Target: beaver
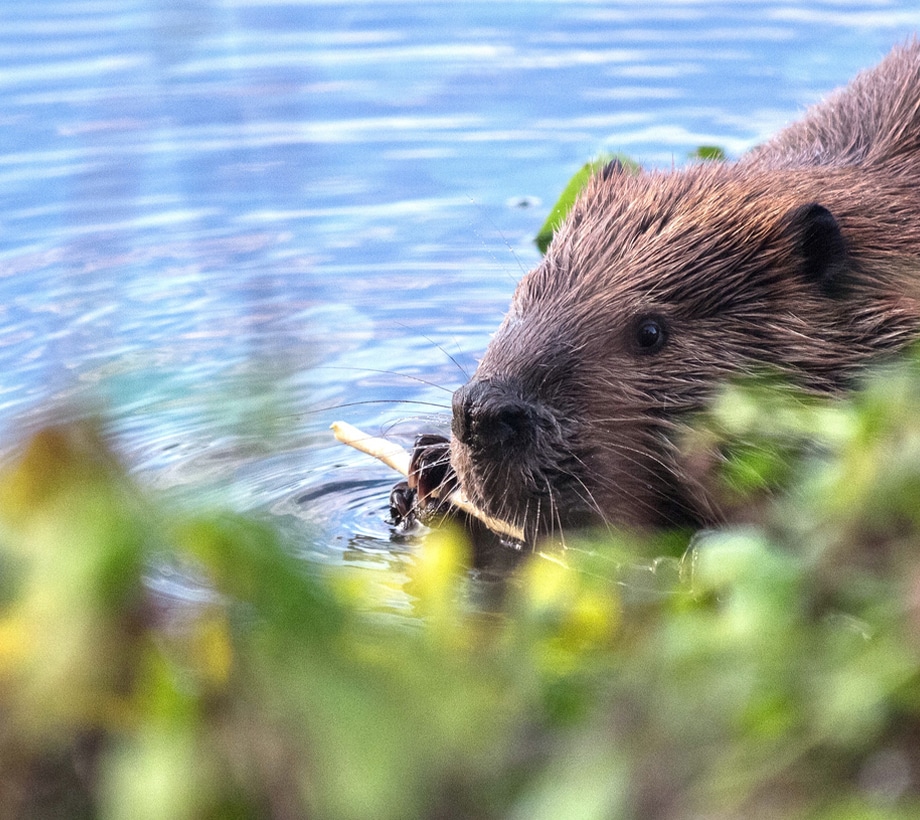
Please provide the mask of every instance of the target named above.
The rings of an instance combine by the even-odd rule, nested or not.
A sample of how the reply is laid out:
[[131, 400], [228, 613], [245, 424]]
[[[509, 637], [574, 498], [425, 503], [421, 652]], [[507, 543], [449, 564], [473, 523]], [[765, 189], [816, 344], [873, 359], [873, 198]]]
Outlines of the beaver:
[[920, 45], [913, 39], [804, 114], [803, 118], [733, 163], [700, 163], [676, 170], [633, 173], [614, 161], [592, 178], [557, 232], [541, 263], [520, 280], [509, 310], [470, 381], [453, 394], [450, 442], [425, 439], [416, 451], [414, 487], [423, 499], [438, 482], [459, 482], [468, 497], [492, 515], [520, 525], [532, 537], [603, 523], [631, 528], [700, 527], [721, 523], [719, 503], [693, 476], [676, 441], [684, 423], [707, 405], [727, 378], [769, 366], [806, 388], [825, 392], [846, 390], [866, 364], [916, 341], [920, 331]]

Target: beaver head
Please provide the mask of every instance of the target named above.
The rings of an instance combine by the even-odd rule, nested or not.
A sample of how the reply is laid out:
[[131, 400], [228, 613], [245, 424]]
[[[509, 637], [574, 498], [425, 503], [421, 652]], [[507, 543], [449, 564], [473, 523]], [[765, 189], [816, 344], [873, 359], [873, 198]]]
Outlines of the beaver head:
[[[861, 176], [858, 169], [809, 168], [776, 170], [700, 164], [679, 172], [631, 175], [614, 163], [593, 179], [556, 235], [541, 264], [521, 279], [505, 320], [493, 338], [473, 378], [453, 396], [451, 460], [467, 496], [490, 513], [523, 526], [528, 534], [551, 533], [599, 521], [638, 527], [710, 524], [721, 518], [715, 501], [693, 481], [677, 447], [677, 432], [730, 375], [771, 367], [813, 390], [835, 390], [847, 384], [856, 370], [873, 354], [904, 345], [917, 335], [919, 308], [901, 283], [920, 276], [920, 232], [915, 224], [920, 205], [912, 184]], [[904, 204], [912, 199], [913, 227], [905, 227]]]

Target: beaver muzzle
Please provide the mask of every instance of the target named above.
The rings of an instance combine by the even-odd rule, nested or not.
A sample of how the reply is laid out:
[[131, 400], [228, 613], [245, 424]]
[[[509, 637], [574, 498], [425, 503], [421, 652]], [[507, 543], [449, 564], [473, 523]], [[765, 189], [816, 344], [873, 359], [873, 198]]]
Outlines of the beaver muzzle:
[[488, 380], [474, 380], [454, 392], [452, 403], [452, 432], [456, 440], [467, 446], [471, 452], [488, 457], [512, 457], [523, 454], [534, 446], [541, 428], [552, 430], [557, 427], [551, 412], [524, 398], [510, 384]]

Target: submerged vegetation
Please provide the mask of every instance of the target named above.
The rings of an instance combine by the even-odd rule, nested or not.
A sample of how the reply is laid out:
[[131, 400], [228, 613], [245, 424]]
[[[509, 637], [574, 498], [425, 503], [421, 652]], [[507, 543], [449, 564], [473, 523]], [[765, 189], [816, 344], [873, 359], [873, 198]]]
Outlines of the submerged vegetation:
[[[203, 818], [454, 818], [915, 817], [920, 805], [920, 363], [916, 356], [878, 373], [851, 400], [815, 400], [766, 384], [727, 390], [689, 444], [726, 455], [719, 480], [740, 524], [697, 536], [683, 555], [667, 546], [605, 535], [549, 556], [533, 555], [510, 579], [497, 610], [483, 609], [461, 539], [439, 531], [420, 545], [405, 592], [411, 617], [381, 611], [375, 594], [380, 572], [311, 565], [265, 523], [229, 513], [187, 514], [167, 509], [135, 488], [91, 425], [48, 428], [0, 476], [0, 711], [0, 806], [8, 817]], [[200, 604], [166, 599], [152, 592], [144, 577], [166, 563], [199, 573], [209, 594]]]

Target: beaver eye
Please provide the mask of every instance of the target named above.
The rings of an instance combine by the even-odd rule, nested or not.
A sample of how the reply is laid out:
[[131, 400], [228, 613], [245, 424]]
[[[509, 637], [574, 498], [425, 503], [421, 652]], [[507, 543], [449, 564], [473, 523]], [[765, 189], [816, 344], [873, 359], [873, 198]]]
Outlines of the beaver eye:
[[663, 346], [666, 340], [666, 330], [664, 322], [659, 316], [647, 316], [640, 319], [635, 326], [635, 343], [639, 352], [646, 354], [657, 353]]

